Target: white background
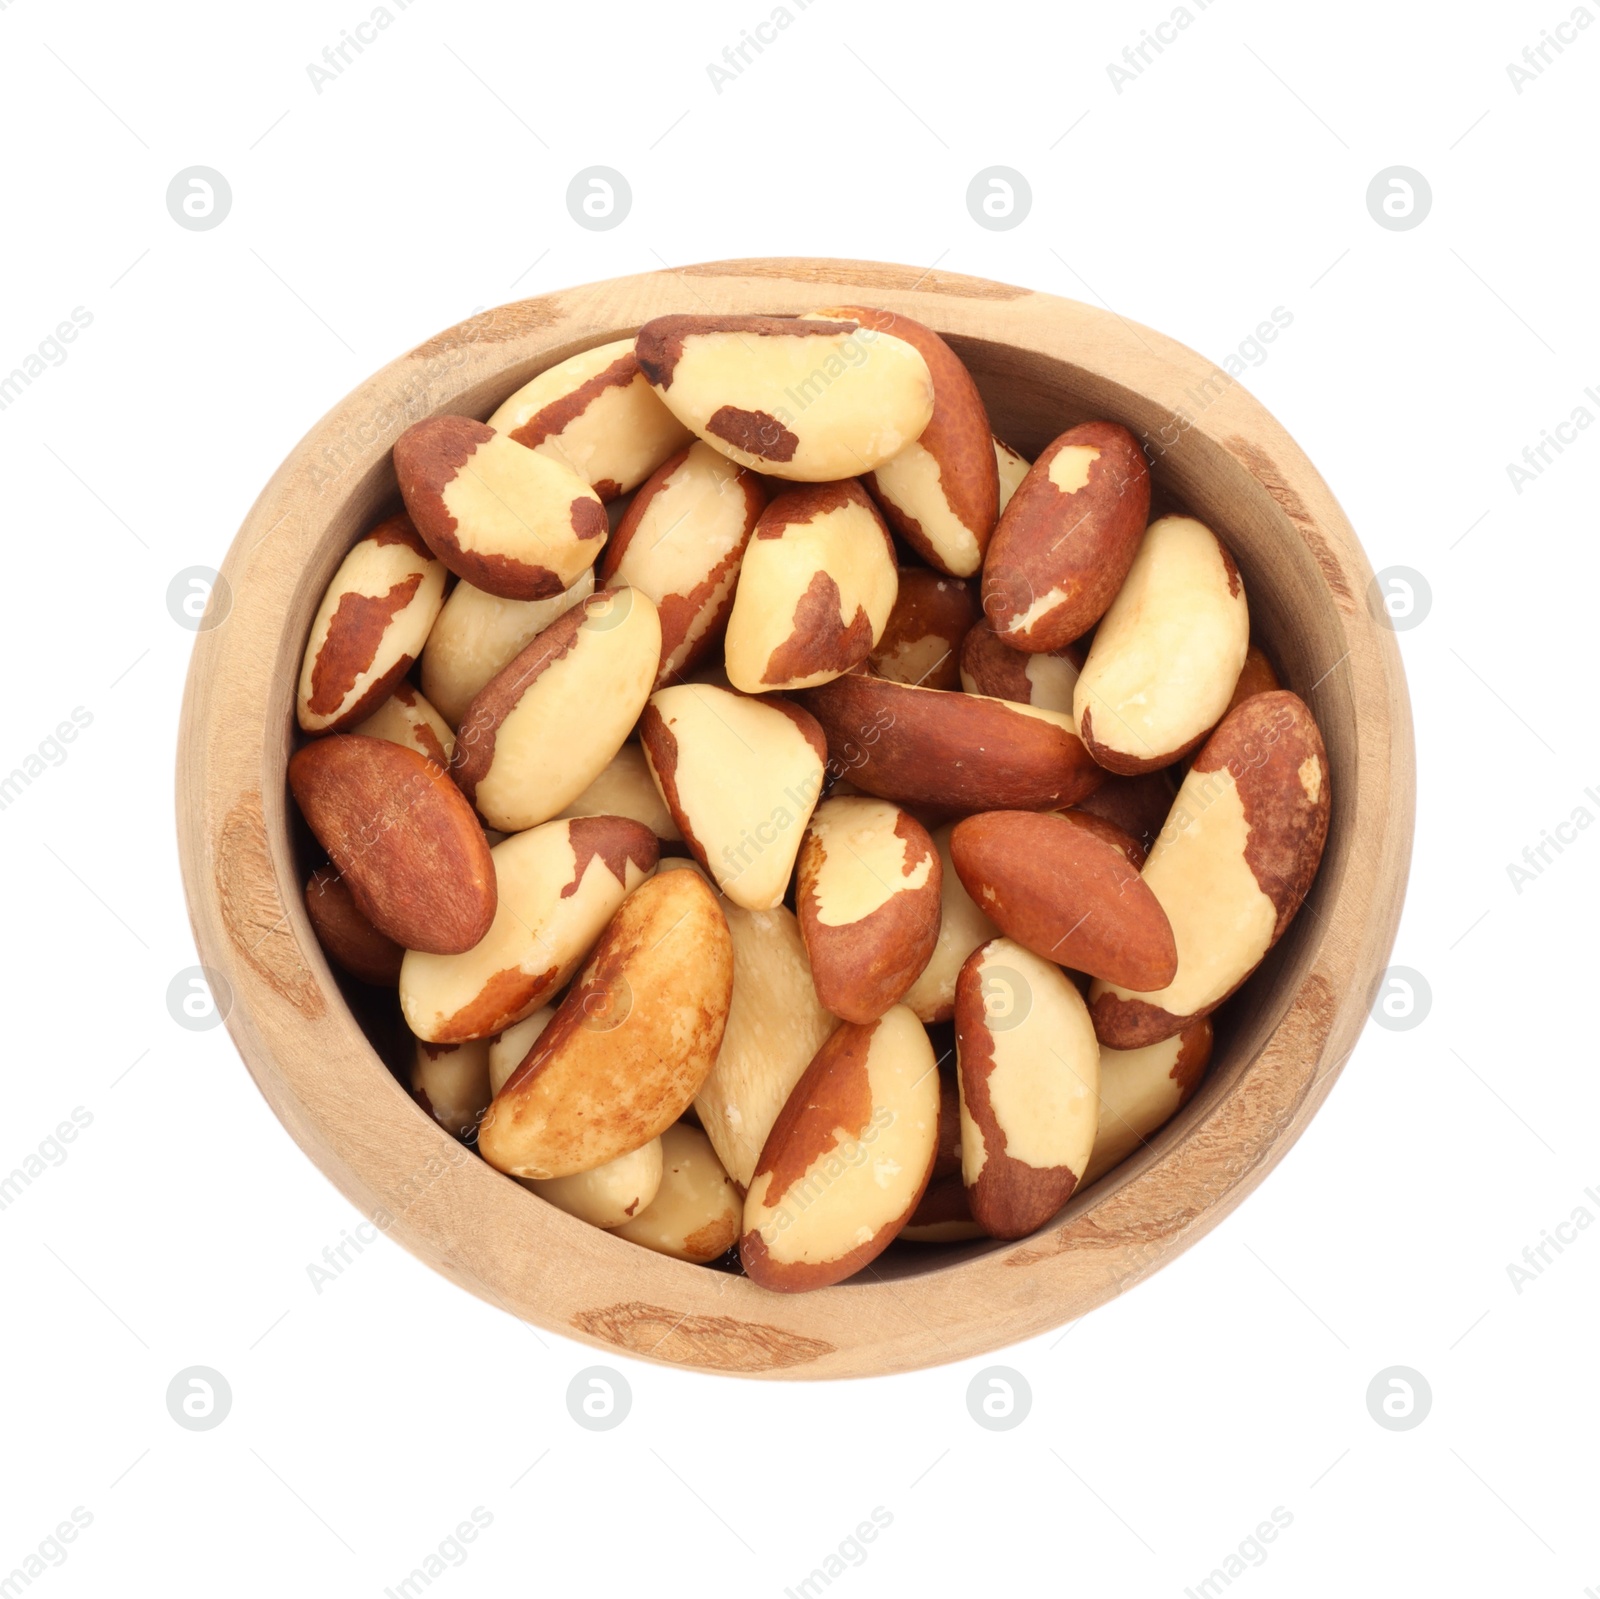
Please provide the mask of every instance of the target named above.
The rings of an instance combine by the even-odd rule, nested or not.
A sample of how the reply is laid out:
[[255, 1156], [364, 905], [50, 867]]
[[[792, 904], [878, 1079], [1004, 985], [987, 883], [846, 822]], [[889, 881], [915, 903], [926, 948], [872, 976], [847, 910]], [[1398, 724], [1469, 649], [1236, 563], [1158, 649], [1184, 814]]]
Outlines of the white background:
[[[1506, 467], [1600, 385], [1592, 150], [1600, 28], [1588, 29], [1519, 94], [1505, 70], [1569, 5], [1367, 4], [1308, 9], [1216, 0], [1119, 95], [1105, 69], [1171, 10], [1166, 0], [951, 10], [817, 0], [718, 94], [706, 66], [771, 11], [766, 0], [692, 7], [412, 4], [319, 95], [306, 68], [369, 12], [365, 3], [129, 7], [12, 0], [0, 7], [0, 120], [5, 218], [0, 373], [81, 305], [93, 323], [0, 417], [7, 599], [1, 771], [19, 763], [80, 705], [93, 723], [0, 817], [10, 993], [0, 1174], [26, 1159], [80, 1105], [93, 1122], [0, 1216], [4, 1336], [0, 1578], [80, 1505], [94, 1520], [27, 1593], [382, 1594], [479, 1507], [493, 1520], [428, 1592], [783, 1593], [881, 1505], [893, 1522], [827, 1592], [1182, 1594], [1281, 1506], [1293, 1520], [1228, 1593], [1572, 1594], [1600, 1584], [1593, 1464], [1600, 1229], [1584, 1230], [1518, 1291], [1506, 1268], [1580, 1207], [1600, 1217], [1593, 981], [1600, 830], [1584, 832], [1518, 893], [1506, 867], [1600, 787], [1594, 716], [1596, 428], [1516, 493]], [[308, 425], [373, 369], [476, 308], [574, 283], [698, 260], [773, 253], [858, 256], [971, 272], [1108, 305], [1222, 360], [1278, 305], [1294, 320], [1246, 380], [1326, 474], [1373, 559], [1426, 577], [1432, 610], [1401, 638], [1417, 721], [1419, 812], [1411, 889], [1393, 960], [1425, 974], [1433, 1009], [1408, 1032], [1372, 1027], [1300, 1145], [1225, 1225], [1157, 1276], [1074, 1327], [997, 1355], [1032, 1385], [1032, 1413], [1012, 1432], [983, 1431], [966, 1411], [974, 1364], [830, 1386], [716, 1380], [612, 1358], [633, 1388], [629, 1419], [608, 1434], [575, 1427], [563, 1395], [593, 1351], [513, 1322], [381, 1240], [317, 1294], [306, 1267], [358, 1220], [267, 1111], [223, 1031], [184, 1032], [167, 1015], [167, 983], [195, 960], [175, 861], [171, 760], [191, 636], [168, 617], [167, 584], [185, 566], [217, 566], [259, 486]], [[586, 233], [565, 210], [568, 178], [593, 163], [624, 171], [635, 199], [622, 227]], [[227, 175], [234, 208], [213, 232], [183, 231], [165, 209], [168, 180], [196, 163]], [[1013, 231], [984, 231], [965, 210], [967, 181], [991, 163], [1026, 174], [1034, 209]], [[224, 1373], [234, 1406], [215, 1431], [184, 1431], [166, 1413], [169, 1379], [196, 1363]], [[1400, 163], [1426, 174], [1434, 205], [1413, 231], [1379, 228], [1364, 201], [1373, 174]], [[1373, 1374], [1398, 1363], [1426, 1376], [1433, 1409], [1413, 1431], [1377, 1426], [1364, 1398]]]

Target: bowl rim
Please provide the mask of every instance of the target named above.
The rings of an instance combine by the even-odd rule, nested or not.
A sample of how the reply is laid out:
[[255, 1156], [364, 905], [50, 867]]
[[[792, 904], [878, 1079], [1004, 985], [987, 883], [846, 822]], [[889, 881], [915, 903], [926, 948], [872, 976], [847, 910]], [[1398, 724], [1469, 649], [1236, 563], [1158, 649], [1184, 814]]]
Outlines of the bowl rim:
[[[723, 1375], [815, 1379], [888, 1374], [978, 1356], [1076, 1319], [1158, 1269], [1214, 1228], [1281, 1160], [1326, 1096], [1358, 1039], [1393, 944], [1409, 863], [1415, 802], [1410, 710], [1396, 639], [1370, 605], [1371, 566], [1330, 489], [1277, 421], [1231, 377], [1212, 395], [1219, 368], [1186, 346], [1098, 307], [979, 278], [877, 262], [783, 257], [710, 262], [598, 282], [500, 306], [458, 323], [382, 368], [331, 409], [291, 451], [251, 508], [229, 550], [191, 658], [176, 750], [179, 854], [195, 941], [237, 1048], [267, 1101], [302, 1149], [369, 1221], [457, 1284], [522, 1319], [608, 1352]], [[909, 315], [951, 336], [1018, 346], [1076, 367], [1113, 412], [1119, 395], [1186, 423], [1181, 438], [1232, 458], [1263, 514], [1313, 563], [1346, 651], [1329, 669], [1354, 707], [1356, 759], [1332, 777], [1355, 837], [1279, 1015], [1225, 1092], [1097, 1183], [1038, 1233], [935, 1270], [890, 1280], [869, 1271], [824, 1292], [788, 1296], [634, 1247], [537, 1201], [421, 1116], [344, 1003], [307, 920], [289, 841], [282, 707], [298, 675], [302, 633], [284, 619], [305, 606], [308, 573], [327, 579], [363, 516], [383, 497], [393, 438], [419, 418], [477, 404], [514, 366], [532, 372], [671, 310], [767, 312], [867, 302]]]

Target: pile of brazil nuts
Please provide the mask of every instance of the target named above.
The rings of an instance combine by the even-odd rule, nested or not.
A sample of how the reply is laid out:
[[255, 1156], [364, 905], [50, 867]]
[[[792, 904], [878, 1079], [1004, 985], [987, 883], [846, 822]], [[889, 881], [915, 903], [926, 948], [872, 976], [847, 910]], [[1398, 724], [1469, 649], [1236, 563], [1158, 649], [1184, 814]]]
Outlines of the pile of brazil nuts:
[[1211, 1057], [1213, 1012], [1247, 980], [1293, 919], [1318, 869], [1329, 821], [1329, 772], [1318, 726], [1253, 645], [1241, 572], [1213, 529], [1182, 513], [1150, 518], [1151, 478], [1138, 440], [1116, 421], [1078, 422], [1029, 463], [996, 439], [974, 379], [936, 332], [897, 313], [844, 305], [802, 316], [666, 316], [541, 372], [487, 418], [439, 415], [402, 433], [392, 457], [403, 506], [354, 544], [324, 595], [305, 648], [288, 785], [326, 858], [305, 887], [310, 920], [331, 962], [355, 980], [392, 990], [415, 1043], [412, 1094], [443, 1127], [542, 1200], [631, 1242], [691, 1262], [732, 1264], [769, 1290], [818, 1289], [861, 1271], [897, 1238], [927, 1243], [1025, 1236], [1151, 1137], [1191, 1096]]

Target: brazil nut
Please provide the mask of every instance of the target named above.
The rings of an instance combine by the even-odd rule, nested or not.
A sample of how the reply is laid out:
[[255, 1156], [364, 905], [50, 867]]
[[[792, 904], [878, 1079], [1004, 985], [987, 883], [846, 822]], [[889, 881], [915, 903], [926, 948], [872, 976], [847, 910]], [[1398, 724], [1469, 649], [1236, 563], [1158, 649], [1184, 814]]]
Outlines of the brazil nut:
[[874, 505], [857, 482], [848, 480], [788, 489], [776, 497], [761, 514], [744, 559], [727, 626], [724, 663], [733, 686], [748, 693], [798, 689], [826, 681], [865, 662], [883, 634], [896, 599], [898, 579], [892, 542]]
[[662, 462], [688, 442], [688, 432], [659, 401], [638, 367], [631, 338], [605, 343], [548, 368], [510, 396], [489, 419], [489, 426], [523, 446], [561, 462], [591, 486], [602, 501], [610, 502], [638, 487]]
[[920, 437], [933, 415], [934, 386], [926, 361], [913, 344], [846, 319], [702, 315], [660, 316], [640, 329], [635, 346], [640, 367], [670, 411], [695, 434], [741, 464], [775, 477], [812, 482], [839, 481], [871, 470]]
[[394, 445], [394, 468], [404, 504], [426, 544], [449, 569], [474, 586], [505, 598], [528, 600], [552, 598], [571, 586], [597, 558], [610, 528], [603, 503], [588, 483], [563, 462], [531, 450], [488, 425], [463, 416], [445, 415], [415, 424]]
[[304, 732], [319, 733], [348, 729], [374, 711], [393, 690], [422, 650], [443, 602], [446, 570], [427, 548], [407, 516], [388, 519], [352, 546], [321, 600], [304, 652], [296, 702], [297, 719]]

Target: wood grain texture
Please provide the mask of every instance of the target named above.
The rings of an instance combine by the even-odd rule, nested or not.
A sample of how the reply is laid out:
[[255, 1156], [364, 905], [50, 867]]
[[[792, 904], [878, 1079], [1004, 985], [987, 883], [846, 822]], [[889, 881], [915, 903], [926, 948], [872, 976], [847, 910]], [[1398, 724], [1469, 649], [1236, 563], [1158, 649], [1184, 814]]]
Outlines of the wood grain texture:
[[[224, 623], [198, 635], [181, 718], [177, 790], [181, 863], [200, 957], [233, 985], [229, 1029], [265, 1098], [309, 1156], [364, 1214], [447, 1277], [510, 1313], [606, 1350], [713, 1373], [815, 1379], [891, 1373], [979, 1355], [1079, 1317], [1152, 1272], [1218, 1224], [1285, 1154], [1325, 1097], [1360, 1033], [1395, 934], [1410, 857], [1415, 789], [1409, 704], [1393, 633], [1367, 611], [1370, 566], [1333, 495], [1289, 436], [1245, 390], [1185, 346], [1094, 307], [983, 280], [881, 263], [772, 259], [713, 263], [600, 283], [498, 308], [441, 333], [370, 378], [318, 423], [280, 466], [246, 519], [223, 567], [234, 602]], [[1328, 743], [1333, 820], [1322, 870], [1305, 909], [1257, 976], [1220, 1016], [1215, 1064], [1193, 1101], [1149, 1146], [1082, 1193], [1042, 1232], [1017, 1242], [895, 1248], [859, 1280], [805, 1296], [769, 1295], [742, 1278], [657, 1256], [561, 1214], [459, 1147], [413, 1105], [345, 1005], [303, 909], [284, 777], [301, 649], [321, 593], [347, 548], [394, 498], [389, 448], [409, 423], [448, 411], [483, 416], [539, 370], [669, 312], [793, 312], [846, 301], [882, 305], [938, 329], [973, 369], [998, 435], [1030, 456], [1072, 423], [1103, 416], [1123, 422], [1148, 445], [1157, 492], [1211, 523], [1238, 557], [1257, 633], [1291, 687], [1309, 700]]]

